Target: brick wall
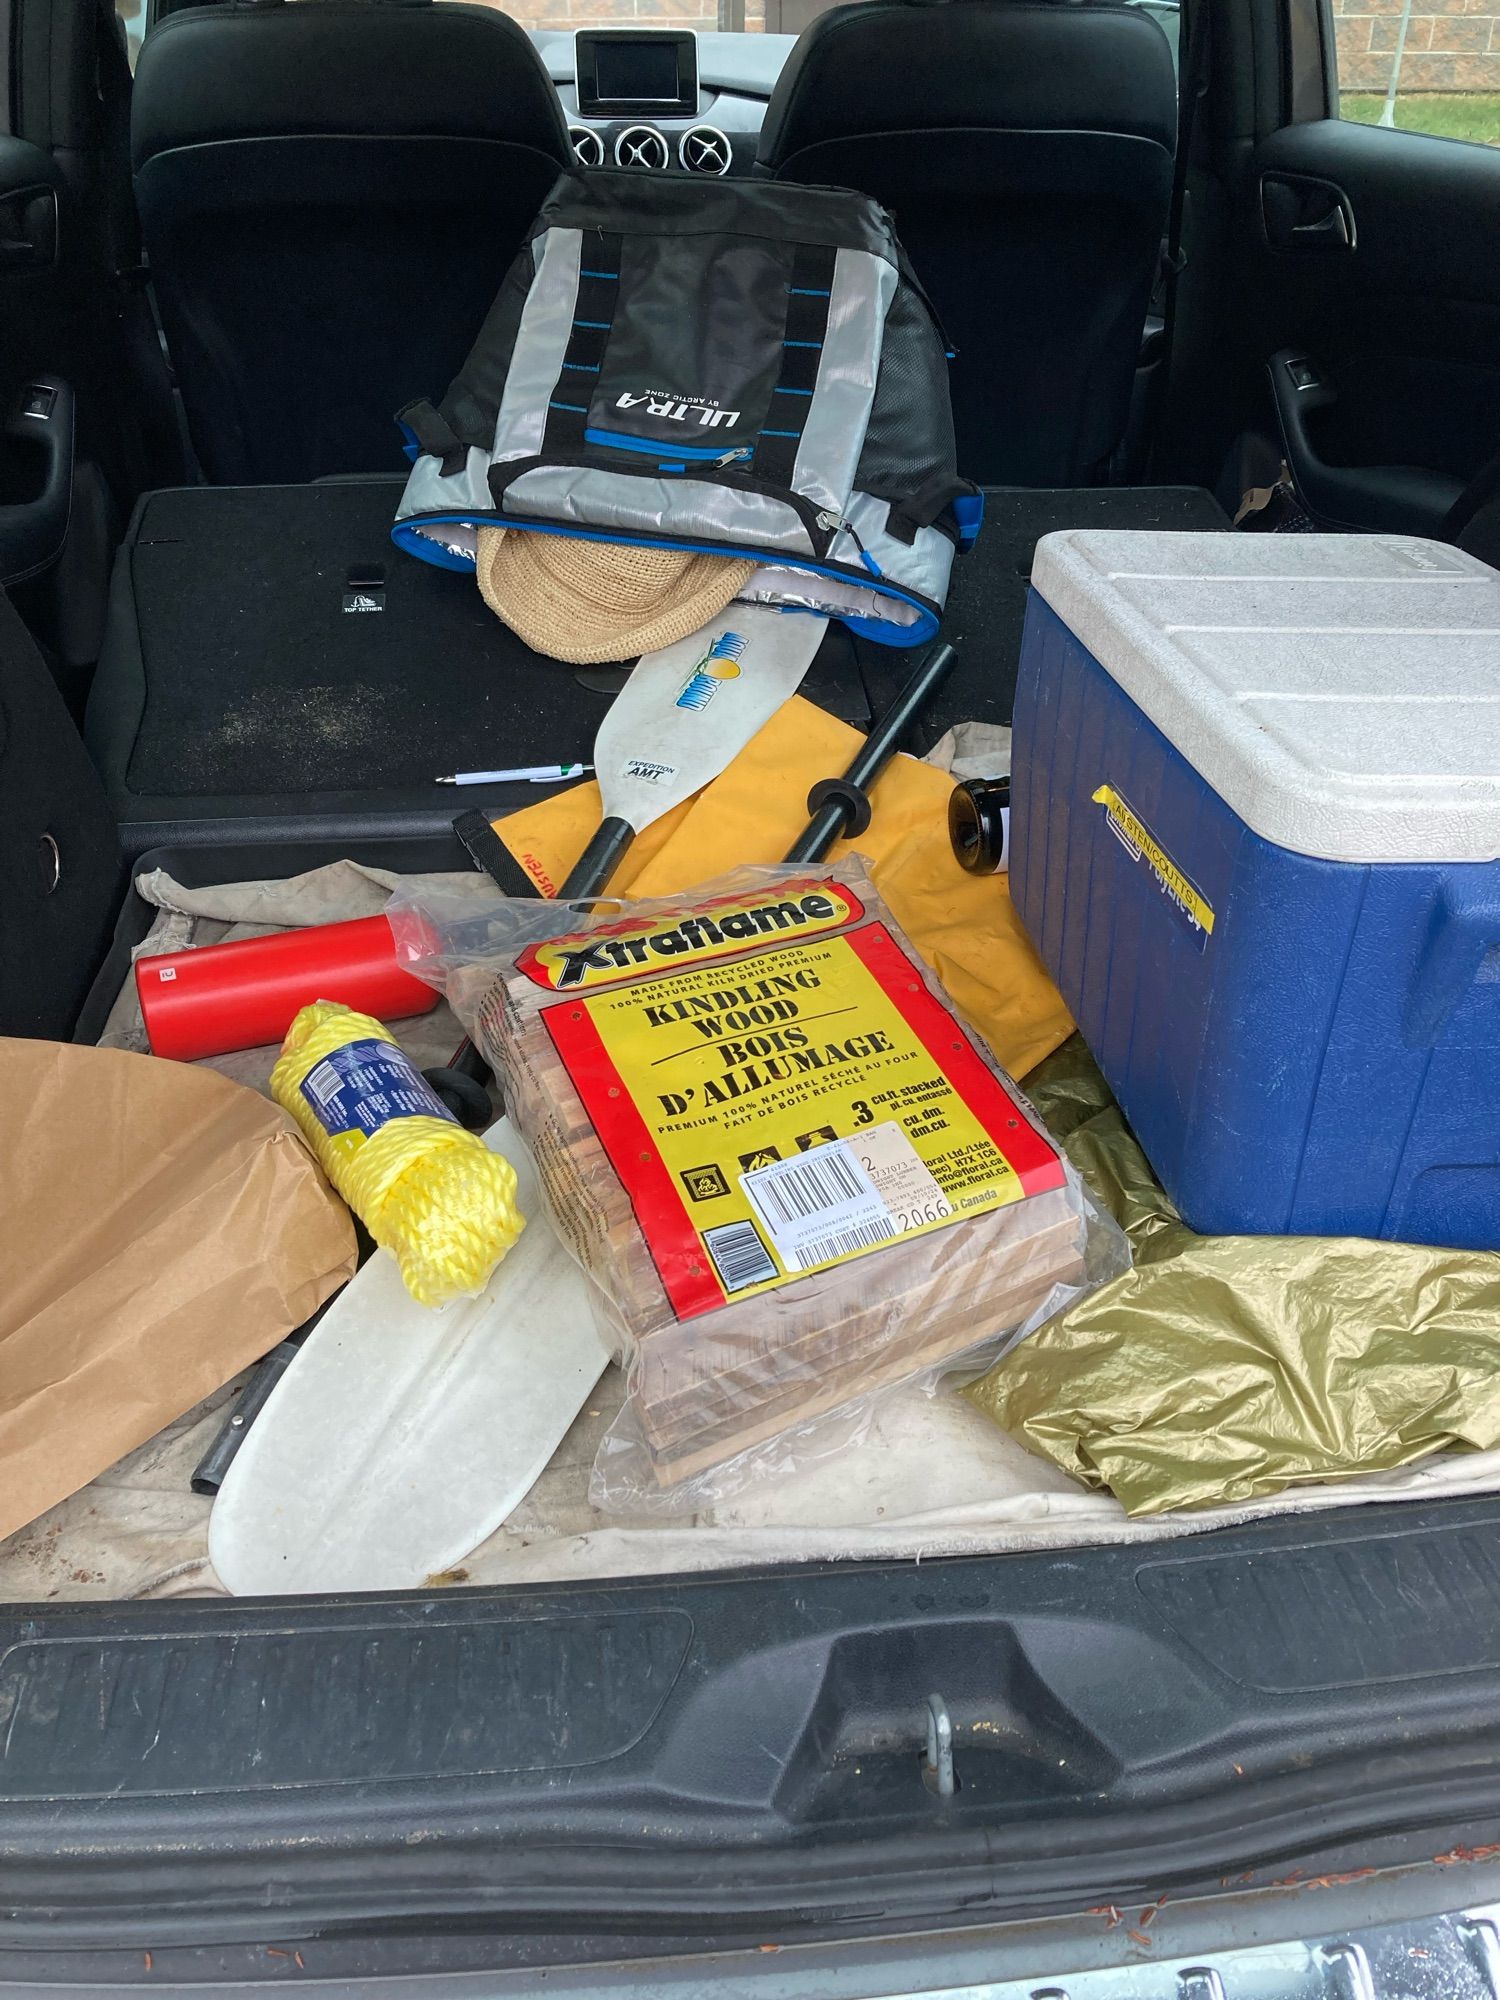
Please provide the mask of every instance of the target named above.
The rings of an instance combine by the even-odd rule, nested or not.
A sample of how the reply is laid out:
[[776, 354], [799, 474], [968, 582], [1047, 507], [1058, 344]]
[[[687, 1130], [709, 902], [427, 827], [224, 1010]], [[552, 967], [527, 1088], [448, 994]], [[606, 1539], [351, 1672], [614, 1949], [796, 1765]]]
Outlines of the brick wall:
[[[1398, 85], [1401, 93], [1500, 91], [1500, 17], [1495, 0], [1414, 0]], [[1384, 93], [1389, 86], [1404, 0], [1333, 0], [1337, 36], [1338, 80], [1341, 90]]]

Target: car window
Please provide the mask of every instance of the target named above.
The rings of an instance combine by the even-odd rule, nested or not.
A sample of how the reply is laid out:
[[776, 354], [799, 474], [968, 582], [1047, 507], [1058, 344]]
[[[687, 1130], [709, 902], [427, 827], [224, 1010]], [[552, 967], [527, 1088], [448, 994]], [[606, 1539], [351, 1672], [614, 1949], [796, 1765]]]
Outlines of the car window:
[[[662, 0], [663, 14], [637, 14], [638, 0], [485, 0], [485, 4], [497, 4], [528, 29], [562, 31], [584, 28], [631, 25], [655, 28], [690, 28], [705, 32], [719, 31], [800, 33], [812, 20], [842, 0], [716, 0]], [[1178, 44], [1179, 0], [1129, 0], [1158, 21], [1172, 45], [1175, 59]]]
[[[478, 0], [505, 12], [528, 30], [570, 33], [578, 29], [629, 27], [643, 30], [688, 29], [704, 32], [764, 32], [769, 27], [790, 33], [790, 16], [795, 12], [798, 24], [837, 4], [839, 0], [716, 0], [653, 0], [649, 11], [637, 8], [637, 0]], [[789, 24], [783, 25], [779, 16], [787, 15]]]
[[[635, 25], [657, 29], [694, 29], [701, 32], [796, 33], [841, 0], [662, 0], [664, 11], [646, 18], [637, 14], [638, 0], [481, 0], [481, 4], [496, 5], [528, 30], [568, 32], [583, 28]], [[1157, 21], [1169, 39], [1175, 63], [1179, 52], [1180, 0], [1128, 0]], [[115, 0], [116, 11], [125, 27], [130, 64], [134, 68], [145, 28], [146, 0]], [[1438, 0], [1424, 0], [1424, 4], [1438, 4]]]
[[1339, 115], [1348, 120], [1500, 146], [1500, 0], [1332, 0], [1336, 33]]
[[134, 72], [145, 27], [146, 0], [115, 0], [115, 11], [124, 28], [130, 69]]

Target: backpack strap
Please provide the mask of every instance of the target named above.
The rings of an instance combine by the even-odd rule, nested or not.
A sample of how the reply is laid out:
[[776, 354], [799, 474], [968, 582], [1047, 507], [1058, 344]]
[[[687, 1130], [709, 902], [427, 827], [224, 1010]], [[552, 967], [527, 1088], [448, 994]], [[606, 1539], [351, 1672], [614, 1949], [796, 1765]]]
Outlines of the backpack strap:
[[397, 413], [396, 422], [405, 431], [410, 445], [415, 446], [415, 452], [440, 458], [442, 474], [447, 478], [462, 470], [466, 460], [466, 446], [443, 415], [428, 401], [419, 399], [405, 406]]
[[826, 336], [837, 250], [822, 245], [802, 244], [796, 248], [789, 282], [781, 369], [769, 404], [768, 419], [757, 440], [750, 469], [756, 476], [782, 488], [791, 488], [794, 465], [811, 405]]
[[957, 476], [939, 476], [917, 491], [890, 503], [887, 530], [895, 539], [910, 546], [919, 530], [936, 524], [950, 534], [961, 553], [968, 553], [977, 539], [984, 517], [984, 495], [974, 483]]
[[590, 229], [584, 233], [574, 316], [557, 384], [549, 401], [541, 449], [544, 456], [574, 457], [584, 448], [589, 406], [612, 328], [619, 295], [623, 238], [620, 232]]

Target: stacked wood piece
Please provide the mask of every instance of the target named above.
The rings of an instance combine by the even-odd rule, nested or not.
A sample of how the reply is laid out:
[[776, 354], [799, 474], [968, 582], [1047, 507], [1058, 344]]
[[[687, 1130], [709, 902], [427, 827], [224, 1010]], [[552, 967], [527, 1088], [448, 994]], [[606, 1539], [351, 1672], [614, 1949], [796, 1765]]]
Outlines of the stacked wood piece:
[[[628, 1358], [630, 1404], [657, 1483], [666, 1488], [809, 1419], [933, 1366], [1023, 1323], [1057, 1286], [1083, 1282], [1086, 1216], [1074, 1182], [897, 1242], [683, 1321], [673, 1311], [629, 1197], [548, 1034], [542, 1012], [565, 1002], [514, 968], [492, 986], [480, 1016], [477, 1036], [504, 1089], [508, 1109], [531, 1144], [557, 1226], [604, 1296]], [[861, 867], [845, 861], [834, 872], [854, 887], [869, 921], [882, 922], [917, 965], [916, 955]], [[1026, 1117], [1031, 1115], [980, 1041], [968, 1040]], [[767, 940], [735, 963], [742, 974], [774, 953]], [[937, 982], [924, 973], [929, 990], [947, 1005]]]

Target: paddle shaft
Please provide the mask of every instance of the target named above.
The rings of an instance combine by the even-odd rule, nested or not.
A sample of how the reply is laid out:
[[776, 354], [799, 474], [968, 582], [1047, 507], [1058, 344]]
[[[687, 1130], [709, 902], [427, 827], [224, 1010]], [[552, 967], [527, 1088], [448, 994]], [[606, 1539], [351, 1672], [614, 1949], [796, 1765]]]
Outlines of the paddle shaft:
[[860, 808], [859, 801], [889, 763], [909, 728], [955, 665], [956, 653], [951, 644], [939, 643], [904, 684], [891, 706], [873, 725], [860, 748], [827, 798], [816, 802], [824, 787], [816, 787], [808, 802], [812, 813], [808, 826], [784, 857], [785, 863], [794, 864], [824, 859], [834, 843], [850, 828]]
[[607, 816], [603, 820], [559, 890], [557, 899], [562, 901], [596, 897], [602, 893], [634, 838], [637, 830], [624, 818]]
[[[790, 864], [823, 859], [855, 815], [854, 797], [867, 791], [892, 758], [909, 728], [954, 667], [957, 653], [949, 643], [938, 644], [900, 690], [892, 705], [876, 723], [842, 776], [839, 793], [816, 808], [805, 831], [784, 858]], [[586, 899], [602, 894], [637, 832], [624, 818], [606, 816], [558, 892], [558, 900]]]
[[344, 1288], [340, 1286], [307, 1320], [264, 1356], [249, 1376], [230, 1413], [190, 1477], [191, 1491], [205, 1495], [216, 1494], [249, 1430], [299, 1350], [301, 1344]]

